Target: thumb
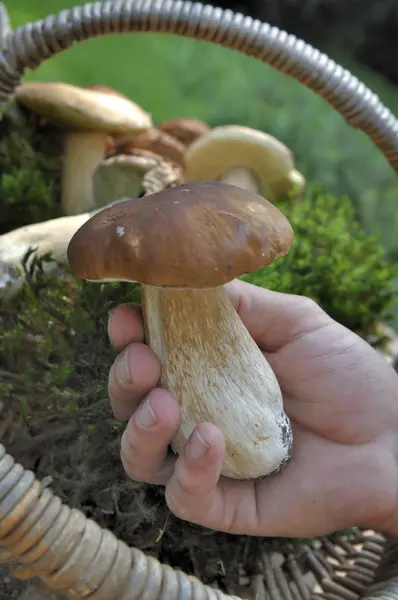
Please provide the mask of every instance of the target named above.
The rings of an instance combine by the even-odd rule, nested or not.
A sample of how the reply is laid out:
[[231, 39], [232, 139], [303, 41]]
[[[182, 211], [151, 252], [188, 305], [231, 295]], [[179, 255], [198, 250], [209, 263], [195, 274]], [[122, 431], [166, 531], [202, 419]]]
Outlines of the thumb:
[[273, 352], [304, 335], [326, 324], [333, 321], [314, 301], [307, 297], [277, 292], [262, 288], [240, 280], [234, 280], [225, 286], [232, 303], [249, 332], [255, 341], [264, 351]]

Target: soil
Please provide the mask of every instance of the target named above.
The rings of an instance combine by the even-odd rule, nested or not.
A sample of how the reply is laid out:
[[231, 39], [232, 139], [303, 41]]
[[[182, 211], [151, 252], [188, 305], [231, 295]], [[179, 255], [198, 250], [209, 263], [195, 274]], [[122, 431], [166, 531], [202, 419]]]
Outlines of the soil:
[[34, 583], [30, 580], [26, 581], [16, 579], [13, 575], [10, 568], [6, 565], [0, 565], [0, 596], [1, 600], [66, 600], [64, 596], [55, 595], [45, 589], [38, 583]]
[[26, 600], [22, 596], [27, 587], [26, 582], [21, 581], [17, 581], [12, 575], [8, 566], [6, 565], [0, 565], [0, 598], [3, 600]]

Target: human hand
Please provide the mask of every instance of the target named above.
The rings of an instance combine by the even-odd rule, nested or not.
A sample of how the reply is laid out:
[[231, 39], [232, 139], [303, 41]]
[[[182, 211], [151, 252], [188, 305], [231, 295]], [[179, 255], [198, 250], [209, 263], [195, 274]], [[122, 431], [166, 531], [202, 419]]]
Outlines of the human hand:
[[214, 529], [237, 534], [269, 536], [311, 537], [355, 525], [391, 532], [398, 528], [398, 376], [383, 358], [359, 337], [334, 321], [317, 305], [307, 298], [273, 292], [235, 280], [226, 286], [235, 308], [251, 335], [264, 352], [279, 381], [283, 393], [285, 410], [291, 419], [295, 437], [292, 460], [281, 472], [260, 480], [238, 481], [220, 477], [224, 454], [224, 440], [220, 431], [210, 423], [199, 424], [188, 441], [184, 453], [178, 457], [168, 454], [167, 448], [179, 426], [179, 403], [170, 393], [157, 387], [161, 369], [159, 360], [143, 342], [144, 332], [139, 308], [123, 304], [112, 312], [109, 319], [109, 334], [111, 342], [120, 352], [109, 373], [109, 393], [115, 417], [129, 420], [122, 439], [121, 456], [126, 472], [135, 480], [166, 486], [165, 495], [170, 510], [180, 518]]

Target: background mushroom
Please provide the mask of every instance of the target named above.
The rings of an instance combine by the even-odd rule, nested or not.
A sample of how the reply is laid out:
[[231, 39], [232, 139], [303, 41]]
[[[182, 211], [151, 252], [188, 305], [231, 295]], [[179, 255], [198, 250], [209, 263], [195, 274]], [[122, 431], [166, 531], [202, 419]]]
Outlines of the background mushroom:
[[45, 118], [49, 122], [67, 130], [63, 160], [61, 205], [66, 216], [91, 210], [94, 206], [92, 176], [94, 170], [104, 157], [109, 136], [139, 133], [153, 126], [150, 115], [133, 102], [118, 92], [111, 93], [107, 91], [82, 88], [62, 83], [32, 82], [23, 84], [16, 90], [16, 99], [31, 110]]
[[51, 252], [54, 261], [43, 264], [46, 273], [54, 275], [58, 274], [58, 263], [66, 261], [67, 248], [71, 238], [81, 225], [100, 209], [107, 205], [120, 201], [124, 198], [138, 197], [143, 194], [148, 194], [182, 183], [182, 171], [180, 167], [158, 155], [144, 150], [131, 150], [128, 155], [118, 155], [103, 161], [93, 174], [95, 209], [89, 212], [57, 218], [28, 225], [0, 235], [0, 297], [10, 298], [18, 291], [25, 280], [22, 262], [28, 250], [34, 250], [32, 256], [42, 255]]
[[186, 147], [190, 146], [195, 141], [204, 135], [205, 135], [211, 131], [211, 127], [203, 121], [195, 118], [182, 117], [169, 120], [162, 123], [158, 126], [158, 129], [172, 136], [180, 141]]
[[[102, 207], [123, 197], [137, 198], [144, 193], [151, 193], [155, 187], [159, 190], [174, 184], [182, 183], [182, 169], [177, 165], [150, 151], [131, 148], [127, 148], [125, 153], [112, 156], [102, 161], [95, 170], [93, 176], [93, 185], [96, 208]], [[152, 172], [152, 180], [148, 190], [147, 178]]]
[[71, 238], [81, 225], [91, 217], [93, 212], [76, 215], [67, 216], [25, 226], [4, 234], [0, 236], [0, 297], [10, 298], [18, 291], [25, 280], [22, 261], [29, 250], [34, 250], [36, 255], [41, 255], [51, 252], [55, 261], [43, 264], [44, 270], [48, 273], [55, 273], [58, 268], [57, 262], [67, 262], [66, 251]]
[[294, 185], [302, 189], [305, 183], [304, 178], [295, 168], [293, 155], [289, 149], [277, 139], [267, 133], [242, 126], [230, 125], [213, 128], [208, 134], [201, 137], [188, 148], [184, 156], [185, 168], [185, 181], [190, 182], [209, 180], [220, 181], [238, 186], [262, 195], [267, 199], [272, 202], [282, 195], [288, 193]]
[[223, 286], [237, 276], [271, 263], [274, 259], [287, 253], [293, 240], [293, 232], [287, 219], [276, 207], [258, 195], [227, 184], [208, 182], [174, 187], [148, 197], [120, 202], [97, 213], [74, 234], [68, 249], [68, 261], [76, 276], [93, 281], [137, 281], [142, 283], [143, 309], [148, 343], [162, 362], [161, 385], [173, 392], [180, 402], [182, 413], [181, 426], [171, 445], [179, 453], [196, 424], [205, 421], [215, 423], [225, 435], [227, 451], [223, 469], [223, 475], [239, 479], [254, 478], [274, 472], [291, 456], [292, 431], [283, 407], [281, 391], [271, 367], [238, 316]]
[[126, 154], [131, 150], [139, 149], [150, 151], [182, 166], [185, 152], [185, 146], [178, 140], [174, 137], [155, 128], [151, 128], [144, 132], [130, 137], [129, 139], [121, 143], [116, 142], [116, 153]]

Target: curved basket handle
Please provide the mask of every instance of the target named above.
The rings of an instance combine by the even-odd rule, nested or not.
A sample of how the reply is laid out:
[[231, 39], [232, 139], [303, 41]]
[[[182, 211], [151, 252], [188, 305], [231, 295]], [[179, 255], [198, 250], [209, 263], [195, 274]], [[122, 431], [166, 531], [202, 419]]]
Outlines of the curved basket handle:
[[241, 14], [208, 5], [181, 0], [107, 0], [65, 10], [56, 15], [24, 26], [7, 35], [0, 43], [0, 90], [0, 106], [7, 100], [21, 80], [25, 68], [35, 69], [46, 59], [71, 47], [74, 43], [101, 35], [132, 32], [168, 33], [210, 42], [238, 51], [255, 58], [294, 78], [320, 96], [339, 112], [350, 126], [360, 129], [370, 138], [384, 155], [396, 172], [398, 172], [398, 121], [393, 115], [369, 89], [348, 71], [305, 42], [275, 27]]

